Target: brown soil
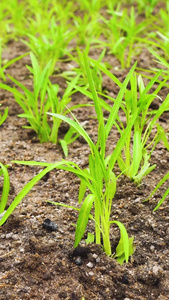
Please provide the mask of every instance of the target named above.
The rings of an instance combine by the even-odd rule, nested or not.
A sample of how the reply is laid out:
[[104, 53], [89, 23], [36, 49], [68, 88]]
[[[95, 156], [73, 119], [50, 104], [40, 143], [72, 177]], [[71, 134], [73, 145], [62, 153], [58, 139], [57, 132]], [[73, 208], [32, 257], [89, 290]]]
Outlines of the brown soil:
[[[21, 299], [68, 299], [73, 300], [88, 299], [151, 300], [167, 300], [169, 293], [169, 206], [167, 199], [156, 213], [153, 209], [167, 188], [167, 182], [151, 201], [144, 204], [142, 202], [149, 194], [162, 177], [168, 170], [169, 155], [163, 144], [159, 144], [152, 156], [151, 163], [156, 163], [157, 167], [150, 175], [143, 179], [142, 183], [138, 188], [128, 179], [123, 176], [119, 177], [117, 190], [112, 209], [112, 220], [119, 220], [125, 225], [130, 236], [134, 235], [134, 242], [136, 250], [129, 263], [121, 266], [114, 259], [107, 257], [98, 245], [85, 245], [85, 236], [78, 249], [73, 250], [75, 226], [78, 215], [76, 211], [47, 204], [46, 200], [51, 200], [77, 206], [79, 180], [71, 174], [63, 171], [53, 171], [39, 182], [24, 199], [7, 221], [0, 229], [0, 299], [6, 300]], [[50, 143], [40, 144], [33, 133], [21, 128], [26, 124], [26, 120], [18, 118], [17, 114], [22, 113], [21, 109], [15, 102], [11, 94], [0, 90], [1, 109], [9, 106], [9, 116], [0, 129], [0, 161], [5, 164], [10, 164], [9, 171], [11, 186], [8, 206], [20, 190], [30, 179], [43, 168], [29, 167], [9, 163], [13, 160], [30, 160], [52, 162], [61, 160], [62, 152], [60, 147]], [[69, 147], [69, 159], [77, 163], [82, 167], [86, 167], [88, 163], [89, 148], [80, 138]], [[26, 57], [9, 68], [8, 72], [31, 89], [32, 83], [24, 64], [30, 64], [30, 58]], [[85, 126], [91, 136], [95, 138], [97, 127], [96, 122], [88, 117], [94, 113], [93, 109], [82, 108], [77, 110], [77, 116], [80, 121], [86, 121]], [[25, 47], [18, 42], [13, 42], [8, 46], [9, 52], [4, 53], [4, 57], [10, 59], [26, 51]], [[138, 62], [139, 67], [146, 68], [154, 65], [152, 58], [145, 49], [141, 55]], [[104, 78], [103, 86], [111, 93], [116, 95], [118, 91], [114, 84], [109, 79]], [[119, 230], [113, 225], [111, 229], [112, 248], [115, 249], [119, 238]], [[45, 219], [50, 219], [59, 226], [55, 231], [49, 231], [42, 226]], [[117, 132], [112, 132], [107, 148], [111, 150], [118, 138]], [[167, 132], [169, 128], [168, 114], [165, 113], [161, 119], [161, 124]], [[127, 74], [127, 70], [121, 71], [111, 70], [122, 82]], [[60, 77], [53, 78], [61, 87], [61, 94], [66, 82]], [[74, 102], [86, 102], [86, 99], [77, 93], [73, 97]], [[119, 66], [118, 61], [108, 55], [106, 58], [112, 66]], [[93, 232], [93, 224], [89, 222], [86, 232]], [[166, 97], [168, 91], [165, 87], [160, 94], [162, 98]], [[59, 66], [62, 71], [68, 68], [67, 63], [63, 63]], [[91, 53], [91, 57], [97, 57], [96, 53]], [[115, 172], [119, 172], [117, 166]], [[61, 131], [66, 130], [63, 126]]]

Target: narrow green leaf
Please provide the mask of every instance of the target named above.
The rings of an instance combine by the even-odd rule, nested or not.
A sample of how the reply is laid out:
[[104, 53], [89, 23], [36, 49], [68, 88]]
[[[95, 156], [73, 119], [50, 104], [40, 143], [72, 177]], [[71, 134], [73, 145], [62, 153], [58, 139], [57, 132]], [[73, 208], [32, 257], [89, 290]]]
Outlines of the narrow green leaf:
[[8, 218], [16, 207], [20, 202], [28, 193], [31, 189], [44, 175], [60, 165], [61, 164], [60, 162], [58, 163], [52, 164], [44, 169], [44, 170], [39, 173], [31, 180], [27, 183], [15, 198], [12, 203], [7, 210], [0, 221], [0, 226], [4, 224], [4, 223]]
[[85, 67], [88, 80], [90, 88], [93, 98], [93, 99], [95, 106], [95, 110], [97, 115], [98, 123], [103, 122], [103, 114], [99, 103], [97, 94], [94, 83], [91, 72], [87, 59], [85, 52], [84, 53], [83, 57], [84, 59]]
[[68, 155], [68, 151], [67, 142], [65, 140], [61, 140], [60, 138], [59, 142], [61, 145], [62, 149], [64, 153], [64, 156], [67, 157]]
[[116, 99], [111, 112], [109, 116], [108, 120], [105, 127], [106, 138], [107, 138], [113, 125], [114, 124], [117, 117], [117, 114], [119, 109], [124, 95], [126, 90], [126, 88], [134, 71], [136, 67], [137, 61], [130, 70], [123, 83]]
[[117, 158], [117, 162], [122, 173], [123, 171], [125, 175], [126, 165], [121, 155], [121, 152]]
[[82, 201], [84, 197], [86, 190], [86, 183], [82, 178], [79, 189], [78, 203], [80, 204]]
[[169, 187], [165, 192], [162, 198], [159, 202], [157, 206], [155, 207], [153, 211], [156, 211], [161, 205], [162, 204], [169, 193]]
[[112, 200], [116, 192], [116, 177], [114, 173], [109, 169], [107, 170], [108, 174], [108, 179], [106, 185], [106, 190], [107, 198], [110, 200]]
[[24, 54], [17, 57], [7, 62], [2, 68], [3, 70], [6, 69], [12, 64], [16, 62], [29, 54], [29, 52], [25, 53]]
[[131, 130], [138, 115], [138, 111], [136, 110], [135, 114], [132, 116], [130, 121], [127, 126], [124, 130], [122, 134], [121, 135], [121, 136], [116, 145], [116, 147], [113, 152], [110, 158], [109, 164], [109, 168], [112, 170], [114, 166], [123, 147], [129, 134], [130, 134]]
[[79, 211], [80, 209], [73, 206], [67, 205], [63, 203], [57, 202], [46, 200], [46, 202], [50, 203], [57, 206], [61, 206], [67, 208], [68, 208]]
[[134, 132], [133, 145], [133, 159], [131, 168], [132, 172], [132, 174], [130, 174], [130, 177], [133, 178], [137, 173], [139, 169], [142, 158], [142, 148], [141, 135], [141, 131], [138, 131], [138, 130]]
[[117, 225], [118, 225], [118, 226], [120, 230], [122, 242], [122, 246], [120, 242], [119, 249], [117, 245], [116, 251], [117, 249], [117, 253], [119, 250], [119, 255], [121, 255], [122, 247], [123, 249], [123, 250], [125, 257], [126, 262], [128, 262], [129, 256], [129, 238], [125, 227], [121, 222], [117, 221], [112, 221], [109, 223], [113, 223]]
[[165, 181], [169, 179], [169, 171], [161, 180], [157, 185], [150, 195], [147, 199], [142, 202], [144, 202], [148, 201], [155, 193], [161, 186]]
[[93, 243], [95, 238], [94, 234], [93, 234], [89, 232], [87, 236], [87, 239], [85, 240], [86, 244], [90, 244]]
[[119, 78], [117, 78], [108, 70], [104, 67], [102, 63], [92, 59], [93, 58], [89, 58], [89, 62], [90, 61], [99, 69], [104, 73], [111, 79], [121, 88], [122, 84], [118, 79]]
[[65, 116], [58, 114], [52, 113], [48, 113], [46, 114], [51, 115], [60, 119], [64, 121], [74, 128], [77, 132], [79, 132], [80, 135], [83, 136], [83, 137], [86, 141], [90, 147], [91, 151], [93, 151], [95, 147], [92, 141], [87, 133], [82, 126], [69, 118]]
[[[115, 256], [117, 261], [121, 266], [124, 263], [125, 259], [125, 255], [123, 246], [123, 242], [122, 238], [121, 238], [118, 245], [116, 249], [116, 254]], [[134, 237], [130, 237], [132, 238], [129, 238], [129, 256], [130, 256], [134, 253], [135, 249], [135, 246], [133, 245]], [[121, 255], [119, 254], [122, 253]]]
[[4, 212], [7, 202], [10, 188], [10, 184], [9, 175], [6, 167], [1, 163], [0, 164], [0, 165], [2, 172], [4, 176], [4, 178], [3, 189], [1, 198], [0, 203], [0, 214]]
[[92, 206], [95, 199], [95, 196], [93, 194], [89, 194], [85, 199], [79, 212], [79, 216], [77, 221], [77, 225], [75, 235], [75, 239], [74, 248], [76, 248], [80, 242], [85, 232], [89, 217]]
[[8, 115], [8, 108], [6, 108], [3, 115], [1, 116], [0, 121], [0, 126], [3, 124], [6, 119]]

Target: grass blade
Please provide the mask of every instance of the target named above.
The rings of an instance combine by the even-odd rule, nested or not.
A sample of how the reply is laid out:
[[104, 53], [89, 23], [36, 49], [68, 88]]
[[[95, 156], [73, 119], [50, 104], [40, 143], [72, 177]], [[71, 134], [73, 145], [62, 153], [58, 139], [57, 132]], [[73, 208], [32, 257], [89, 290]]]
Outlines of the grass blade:
[[108, 120], [105, 127], [106, 134], [106, 138], [107, 138], [114, 123], [117, 116], [118, 111], [120, 107], [122, 100], [126, 90], [126, 88], [130, 80], [131, 76], [132, 76], [137, 64], [137, 61], [130, 70], [126, 78], [123, 83], [116, 99], [111, 112], [109, 116]]
[[8, 196], [10, 188], [10, 184], [9, 175], [6, 167], [5, 167], [1, 162], [0, 165], [2, 172], [4, 176], [3, 190], [0, 202], [0, 214], [4, 212], [7, 202], [8, 198]]
[[90, 213], [93, 203], [95, 199], [95, 196], [93, 194], [89, 194], [85, 199], [79, 212], [79, 216], [77, 221], [77, 225], [75, 235], [75, 239], [74, 248], [76, 248], [81, 240], [84, 234], [88, 221]]
[[52, 113], [48, 113], [46, 114], [51, 115], [60, 119], [64, 121], [74, 128], [79, 134], [83, 136], [83, 137], [86, 141], [90, 147], [91, 151], [93, 151], [95, 147], [94, 144], [87, 133], [83, 128], [81, 125], [67, 117], [59, 114]]

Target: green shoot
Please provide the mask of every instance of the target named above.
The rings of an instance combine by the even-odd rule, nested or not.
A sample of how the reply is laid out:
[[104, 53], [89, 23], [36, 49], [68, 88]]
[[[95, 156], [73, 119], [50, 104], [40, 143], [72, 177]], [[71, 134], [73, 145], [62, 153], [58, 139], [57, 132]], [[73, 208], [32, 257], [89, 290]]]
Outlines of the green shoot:
[[0, 78], [2, 78], [4, 82], [5, 80], [6, 82], [6, 79], [4, 71], [11, 65], [21, 59], [29, 54], [30, 53], [26, 53], [9, 61], [2, 66], [2, 43], [0, 39]]
[[[33, 74], [33, 79], [34, 91], [32, 92], [25, 87], [25, 86], [9, 75], [7, 76], [20, 88], [21, 88], [24, 94], [15, 88], [11, 88], [11, 87], [0, 82], [0, 88], [4, 89], [10, 92], [14, 95], [16, 101], [20, 106], [23, 110], [24, 113], [19, 115], [19, 117], [26, 118], [30, 125], [25, 127], [23, 128], [32, 129], [36, 132], [40, 142], [45, 142], [50, 141], [54, 143], [58, 143], [58, 131], [61, 124], [61, 121], [53, 117], [49, 118], [46, 113], [50, 111], [53, 113], [59, 113], [65, 115], [69, 112], [66, 108], [66, 106], [71, 100], [70, 96], [74, 93], [73, 87], [78, 80], [78, 76], [74, 78], [65, 91], [61, 100], [58, 95], [59, 86], [51, 83], [49, 77], [52, 64], [51, 60], [42, 71], [35, 56], [31, 53], [32, 68], [28, 67], [29, 71]], [[67, 146], [74, 137], [74, 133], [71, 129], [68, 135], [61, 142], [61, 146], [63, 146], [64, 153], [67, 154]], [[69, 108], [72, 110], [79, 106]], [[48, 124], [52, 122], [52, 127]], [[76, 138], [79, 136], [75, 134]]]
[[[163, 81], [159, 81], [159, 85], [153, 93], [154, 94], [148, 94], [149, 91], [157, 81], [162, 71], [160, 71], [152, 78], [146, 87], [140, 74], [137, 78], [135, 73], [130, 79], [131, 90], [127, 90], [123, 93], [125, 94], [124, 101], [121, 102], [121, 107], [125, 115], [126, 123], [129, 125], [133, 117], [135, 111], [138, 111], [138, 116], [135, 120], [134, 125], [134, 132], [132, 132], [132, 127], [126, 138], [125, 144], [117, 159], [121, 171], [138, 185], [141, 182], [142, 178], [151, 172], [156, 166], [156, 165], [151, 166], [149, 161], [154, 150], [157, 144], [162, 140], [166, 148], [169, 149], [169, 145], [164, 131], [161, 126], [157, 123], [158, 119], [164, 111], [167, 111], [169, 106], [169, 96], [164, 100], [159, 109], [150, 112], [149, 108], [155, 97], [158, 97], [158, 93], [165, 84], [167, 79]], [[121, 84], [116, 77], [101, 64], [93, 59], [88, 59], [111, 79], [121, 88]], [[117, 129], [121, 135], [124, 134], [124, 127], [123, 123], [118, 116], [115, 122]], [[151, 131], [155, 126], [157, 130], [156, 135], [153, 140], [150, 140]], [[115, 100], [109, 96], [103, 95], [106, 97], [115, 104]], [[104, 108], [110, 111], [110, 107], [101, 102]], [[87, 93], [82, 88], [80, 89], [75, 87], [83, 93]], [[138, 97], [137, 88], [139, 91], [139, 99]], [[89, 93], [88, 97], [92, 97]]]
[[[110, 156], [106, 157], [105, 155], [106, 147], [106, 141], [117, 117], [117, 114], [122, 102], [123, 97], [127, 86], [133, 74], [136, 64], [132, 67], [123, 83], [121, 85], [121, 89], [111, 110], [110, 115], [105, 125], [104, 123], [103, 112], [98, 98], [91, 72], [85, 53], [83, 57], [86, 73], [88, 78], [89, 84], [95, 107], [98, 123], [98, 137], [97, 142], [95, 145], [87, 133], [77, 120], [72, 120], [65, 116], [58, 114], [47, 113], [66, 122], [76, 130], [86, 141], [90, 147], [91, 153], [89, 156], [89, 168], [84, 170], [80, 169], [76, 163], [63, 161], [57, 167], [55, 164], [51, 164], [34, 162], [16, 162], [28, 165], [41, 165], [41, 166], [57, 168], [72, 172], [81, 179], [81, 183], [79, 191], [79, 206], [80, 204], [79, 216], [77, 222], [74, 247], [77, 247], [83, 236], [89, 219], [93, 220], [95, 225], [95, 240], [97, 244], [100, 244], [103, 239], [103, 248], [106, 254], [112, 256], [110, 237], [110, 228], [112, 221], [110, 220], [112, 203], [116, 190], [116, 177], [112, 170], [117, 159], [125, 143], [126, 138], [132, 127], [137, 117], [137, 110], [121, 136], [117, 144], [115, 149]], [[115, 223], [120, 227], [121, 235], [123, 242], [123, 250], [120, 256], [124, 254], [124, 258], [127, 263], [131, 252], [130, 249], [130, 245], [128, 236], [124, 227], [119, 221]], [[87, 189], [89, 192], [86, 196]]]
[[[6, 108], [3, 115], [2, 114], [0, 111], [0, 126], [3, 124], [6, 119], [8, 115], [8, 108]], [[1, 103], [0, 105], [1, 107]]]
[[8, 198], [10, 186], [9, 176], [8, 173], [6, 165], [5, 167], [0, 161], [0, 176], [3, 175], [4, 177], [3, 189], [2, 194], [0, 201], [0, 215], [4, 213], [6, 206]]
[[[142, 202], [144, 202], [148, 201], [156, 192], [161, 186], [163, 184], [169, 179], [169, 172], [168, 172], [157, 185], [150, 195], [147, 199]], [[156, 211], [162, 204], [166, 198], [169, 193], [169, 187], [165, 192], [162, 198], [154, 209], [153, 211]]]
[[0, 175], [4, 174], [4, 180], [3, 191], [0, 204], [0, 214], [2, 214], [2, 218], [0, 218], [0, 226], [2, 226], [22, 200], [29, 192], [34, 185], [46, 174], [52, 170], [54, 168], [64, 163], [56, 163], [53, 165], [49, 166], [39, 173], [31, 180], [27, 183], [15, 198], [12, 203], [6, 211], [5, 210], [6, 205], [7, 203], [9, 191], [10, 186], [9, 177], [6, 167], [1, 163], [0, 164], [1, 169], [0, 171]]

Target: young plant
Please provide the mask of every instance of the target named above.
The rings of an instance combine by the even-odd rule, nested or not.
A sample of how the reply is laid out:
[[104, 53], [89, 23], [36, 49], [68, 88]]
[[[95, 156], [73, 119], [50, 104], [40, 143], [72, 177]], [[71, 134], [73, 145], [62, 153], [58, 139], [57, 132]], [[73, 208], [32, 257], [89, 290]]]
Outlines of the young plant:
[[[169, 145], [164, 130], [157, 122], [158, 118], [162, 115], [163, 112], [168, 110], [169, 104], [169, 94], [162, 103], [159, 109], [155, 110], [149, 111], [150, 106], [155, 97], [158, 97], [158, 93], [165, 84], [167, 79], [159, 83], [159, 85], [153, 93], [154, 94], [147, 94], [157, 80], [161, 73], [161, 70], [152, 78], [145, 88], [141, 75], [139, 75], [137, 80], [136, 74], [131, 76], [130, 81], [131, 89], [126, 89], [124, 99], [120, 104], [125, 116], [125, 123], [129, 125], [135, 111], [139, 112], [134, 124], [134, 132], [132, 132], [132, 128], [126, 139], [124, 146], [117, 159], [120, 168], [122, 172], [137, 184], [139, 184], [144, 176], [151, 172], [157, 165], [150, 166], [150, 162], [151, 155], [159, 141], [162, 140], [166, 148], [169, 149]], [[92, 63], [108, 76], [121, 88], [121, 84], [117, 78], [101, 64], [93, 59], [89, 59]], [[121, 136], [124, 130], [124, 126], [118, 115], [115, 124]], [[157, 132], [154, 138], [150, 140], [152, 129], [156, 126]], [[91, 97], [90, 93], [81, 88], [75, 88]], [[101, 104], [106, 110], [110, 111], [110, 107], [102, 101]], [[104, 96], [113, 102], [117, 101], [109, 96], [105, 95]], [[139, 90], [139, 98], [138, 100], [137, 86]]]
[[154, 9], [158, 2], [158, 0], [137, 0], [138, 8], [139, 13], [145, 13], [146, 17], [149, 17], [152, 13]]
[[2, 78], [4, 82], [5, 81], [6, 81], [5, 73], [4, 71], [11, 65], [21, 59], [29, 54], [30, 53], [26, 53], [9, 61], [7, 62], [2, 66], [2, 42], [0, 39], [0, 78]]
[[[10, 86], [0, 83], [0, 88], [4, 89], [13, 93], [16, 101], [20, 106], [23, 109], [24, 113], [19, 115], [19, 116], [27, 119], [29, 123], [29, 126], [24, 126], [24, 128], [33, 129], [36, 133], [41, 142], [45, 142], [50, 141], [54, 143], [58, 143], [58, 131], [62, 121], [57, 119], [53, 117], [49, 118], [45, 112], [59, 113], [65, 115], [69, 112], [65, 107], [71, 100], [70, 96], [74, 93], [73, 89], [73, 85], [77, 83], [78, 77], [77, 77], [72, 80], [72, 84], [69, 85], [65, 91], [61, 100], [58, 95], [59, 86], [50, 82], [49, 78], [52, 61], [50, 61], [42, 71], [35, 56], [31, 53], [32, 68], [28, 67], [33, 76], [34, 91], [32, 92], [25, 87], [25, 86], [9, 75], [8, 76], [24, 93], [19, 92], [16, 88], [11, 88]], [[67, 153], [66, 140], [68, 144], [70, 142], [66, 139], [61, 145], [64, 145], [64, 152]], [[74, 106], [70, 109], [72, 110], [79, 106]], [[71, 142], [73, 137], [69, 135]], [[70, 131], [73, 135], [72, 128], [69, 132], [70, 134]], [[77, 135], [74, 136], [77, 138]]]
[[86, 13], [85, 15], [84, 13], [83, 19], [81, 16], [77, 16], [73, 13], [72, 12], [72, 17], [74, 24], [74, 29], [76, 33], [75, 38], [78, 46], [81, 45], [85, 45], [90, 39], [91, 43], [97, 43], [99, 38], [101, 34], [101, 31], [98, 22], [98, 18], [96, 17], [91, 19], [90, 15]]
[[[115, 223], [119, 226], [121, 233], [121, 237], [117, 252], [118, 259], [121, 263], [125, 260], [128, 261], [129, 257], [133, 252], [133, 245], [132, 247], [133, 238], [129, 238], [126, 230], [123, 224], [118, 221], [111, 221], [111, 211], [113, 198], [116, 191], [116, 177], [113, 171], [114, 165], [115, 164], [127, 137], [130, 132], [137, 117], [137, 109], [117, 143], [116, 147], [111, 155], [106, 156], [106, 142], [113, 125], [115, 124], [119, 108], [120, 108], [124, 93], [136, 66], [136, 64], [132, 67], [121, 86], [121, 89], [111, 110], [109, 117], [105, 125], [102, 109], [100, 104], [86, 56], [84, 54], [84, 63], [89, 82], [89, 84], [95, 107], [98, 123], [98, 135], [97, 142], [95, 145], [87, 133], [77, 120], [72, 120], [63, 115], [47, 113], [66, 122], [71, 126], [85, 139], [89, 146], [91, 153], [89, 156], [89, 167], [84, 170], [80, 169], [77, 164], [64, 160], [57, 164], [51, 164], [39, 162], [16, 162], [28, 165], [39, 165], [47, 167], [62, 169], [73, 173], [79, 177], [81, 181], [79, 192], [79, 200], [80, 208], [70, 207], [79, 211], [79, 216], [77, 222], [74, 247], [77, 247], [83, 236], [89, 219], [93, 220], [95, 224], [95, 242], [98, 244], [103, 244], [103, 249], [107, 255], [112, 255], [110, 236], [110, 226]], [[55, 203], [53, 204], [69, 207], [69, 206], [59, 203]]]
[[[150, 195], [147, 199], [142, 202], [144, 202], [148, 201], [156, 192], [162, 185], [163, 184], [169, 179], [169, 172], [168, 172], [157, 185]], [[156, 211], [162, 204], [166, 198], [169, 193], [169, 189], [168, 187], [164, 194], [162, 198], [154, 209], [153, 211]]]
[[[83, 55], [79, 48], [77, 46], [76, 51], [76, 52], [74, 56], [70, 53], [68, 55], [72, 61], [77, 62], [75, 63], [79, 66], [75, 68], [74, 69], [73, 67], [71, 71], [66, 71], [62, 73], [62, 76], [67, 80], [71, 82], [78, 74], [79, 76], [79, 78], [77, 84], [79, 86], [85, 86], [87, 89], [89, 86], [89, 84], [87, 76], [85, 70], [85, 68], [83, 60]], [[92, 77], [93, 77], [95, 83], [96, 89], [98, 92], [102, 92], [102, 75], [99, 69], [97, 68], [93, 65], [94, 66], [91, 66]], [[101, 63], [105, 55], [106, 50], [104, 49], [99, 56], [97, 60]], [[88, 54], [90, 49], [90, 44], [87, 44], [84, 52]]]
[[[149, 110], [150, 105], [160, 90], [167, 80], [161, 82], [153, 94], [148, 94], [148, 92], [158, 78], [161, 72], [154, 76], [147, 86], [145, 88], [141, 75], [138, 78], [139, 96], [139, 100], [137, 100], [137, 80], [136, 75], [132, 77], [130, 81], [131, 87], [131, 91], [126, 92], [125, 98], [125, 102], [123, 103], [122, 108], [126, 116], [127, 123], [129, 122], [135, 109], [138, 109], [139, 115], [136, 120], [134, 126], [134, 133], [131, 132], [128, 136], [123, 150], [123, 155], [122, 151], [118, 158], [118, 163], [121, 170], [125, 174], [137, 184], [141, 182], [143, 177], [150, 173], [157, 165], [150, 166], [150, 159], [153, 152], [157, 144], [162, 140], [166, 148], [169, 149], [169, 145], [167, 140], [166, 135], [162, 127], [157, 123], [158, 119], [164, 111], [168, 110], [169, 104], [169, 94], [166, 98], [162, 103], [159, 109], [150, 111]], [[150, 139], [152, 130], [155, 126], [157, 131], [155, 137], [152, 139]], [[121, 123], [122, 128], [118, 127], [121, 135], [121, 128], [123, 130], [123, 124]], [[132, 142], [133, 139], [133, 145], [131, 148]]]
[[66, 54], [67, 54], [68, 50], [67, 48], [69, 43], [73, 38], [75, 34], [75, 32], [71, 31], [69, 26], [66, 24], [57, 24], [54, 16], [53, 16], [50, 22], [49, 27], [46, 33], [41, 32], [36, 36], [32, 34], [27, 33], [27, 37], [29, 38], [29, 41], [25, 40], [22, 40], [24, 44], [26, 44], [30, 50], [30, 51], [34, 53], [38, 60], [41, 68], [45, 68], [44, 67], [51, 58], [54, 66], [51, 68], [51, 72], [54, 70], [56, 62]]
[[104, 34], [107, 40], [105, 44], [109, 47], [110, 53], [115, 55], [117, 57], [121, 64], [122, 69], [126, 67], [130, 67], [131, 63], [131, 59], [133, 55], [138, 55], [141, 51], [141, 47], [136, 42], [136, 38], [147, 29], [148, 22], [149, 21], [145, 20], [136, 25], [136, 17], [134, 7], [132, 7], [129, 16], [127, 9], [124, 9], [122, 12], [118, 11], [113, 11], [110, 20], [103, 18], [103, 22], [105, 23]]
[[[4, 179], [3, 190], [0, 203], [0, 226], [2, 226], [6, 221], [12, 213], [14, 210], [22, 200], [29, 192], [34, 185], [45, 175], [53, 169], [53, 165], [51, 166], [49, 166], [39, 173], [31, 180], [27, 183], [15, 198], [12, 203], [8, 208], [9, 209], [5, 210], [8, 198], [10, 188], [10, 184], [9, 175], [7, 169], [8, 168], [1, 163], [0, 164], [0, 168], [1, 166], [0, 172], [0, 176], [3, 175], [4, 175]], [[57, 163], [56, 165], [55, 163], [55, 167], [59, 165], [61, 163]]]
[[8, 173], [6, 165], [5, 167], [0, 161], [0, 176], [4, 175], [4, 180], [3, 184], [2, 195], [0, 201], [0, 220], [1, 218], [5, 212], [6, 205], [7, 203], [8, 197], [10, 186], [9, 176]]
[[[6, 108], [3, 115], [2, 114], [0, 110], [0, 126], [3, 124], [6, 119], [8, 115], [8, 108]], [[1, 107], [1, 103], [0, 105]]]

